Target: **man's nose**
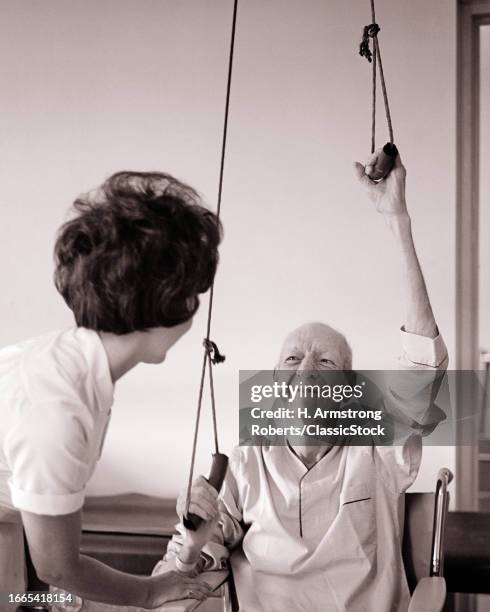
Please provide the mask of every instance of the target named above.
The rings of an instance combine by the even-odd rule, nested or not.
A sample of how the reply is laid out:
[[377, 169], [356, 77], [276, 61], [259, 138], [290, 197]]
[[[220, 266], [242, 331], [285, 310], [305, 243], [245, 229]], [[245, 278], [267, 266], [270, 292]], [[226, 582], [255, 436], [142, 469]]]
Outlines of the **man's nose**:
[[316, 378], [316, 374], [314, 366], [314, 362], [313, 358], [306, 356], [298, 366], [298, 371], [302, 378]]

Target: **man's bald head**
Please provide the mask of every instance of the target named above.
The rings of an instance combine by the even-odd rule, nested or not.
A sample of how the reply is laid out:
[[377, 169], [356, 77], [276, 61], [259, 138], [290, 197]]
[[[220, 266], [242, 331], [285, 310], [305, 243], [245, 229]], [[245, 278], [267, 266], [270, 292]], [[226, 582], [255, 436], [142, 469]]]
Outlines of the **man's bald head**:
[[344, 335], [330, 326], [323, 323], [315, 322], [304, 324], [288, 334], [283, 344], [281, 351], [277, 369], [301, 369], [306, 370], [339, 369], [351, 370], [352, 366], [352, 351]]

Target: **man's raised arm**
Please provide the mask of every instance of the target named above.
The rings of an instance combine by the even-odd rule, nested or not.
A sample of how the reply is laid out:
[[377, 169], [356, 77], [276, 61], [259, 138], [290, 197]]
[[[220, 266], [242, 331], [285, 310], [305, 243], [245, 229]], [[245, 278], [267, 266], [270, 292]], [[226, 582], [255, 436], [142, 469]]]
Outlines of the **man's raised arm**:
[[369, 198], [373, 201], [378, 212], [381, 213], [396, 239], [401, 251], [404, 274], [404, 283], [407, 307], [404, 328], [406, 332], [435, 339], [438, 333], [427, 290], [415, 248], [411, 230], [411, 222], [406, 203], [405, 192], [406, 169], [397, 155], [394, 168], [385, 180], [378, 183], [373, 182], [369, 177], [370, 172], [380, 151], [373, 153], [365, 167], [359, 163], [355, 164], [356, 173], [361, 183], [366, 187]]
[[376, 184], [368, 177], [380, 151], [378, 151], [369, 158], [366, 167], [359, 163], [355, 163], [355, 170], [359, 180], [365, 187], [368, 195], [394, 235], [401, 254], [406, 307], [406, 313], [402, 333], [403, 354], [399, 360], [399, 369], [411, 372], [389, 372], [387, 390], [384, 400], [385, 411], [392, 417], [394, 441], [392, 445], [376, 447], [376, 458], [379, 475], [389, 488], [398, 492], [406, 490], [415, 480], [421, 461], [422, 437], [430, 434], [447, 415], [435, 403], [447, 363], [447, 349], [436, 324], [422, 272], [416, 252], [411, 230], [411, 222], [406, 203], [405, 194], [406, 171], [398, 155], [394, 167], [387, 178]]

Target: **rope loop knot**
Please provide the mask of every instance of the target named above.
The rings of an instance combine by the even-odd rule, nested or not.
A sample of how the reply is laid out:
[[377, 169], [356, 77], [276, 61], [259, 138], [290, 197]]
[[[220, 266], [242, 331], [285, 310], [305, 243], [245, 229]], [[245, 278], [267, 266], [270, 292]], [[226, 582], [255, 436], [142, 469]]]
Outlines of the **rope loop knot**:
[[378, 34], [380, 30], [380, 26], [376, 23], [372, 23], [367, 26], [365, 26], [365, 29], [367, 29], [367, 35], [372, 38]]
[[371, 23], [371, 24], [364, 26], [362, 38], [359, 49], [359, 53], [362, 57], [366, 57], [366, 58], [370, 64], [372, 61], [372, 53], [370, 48], [369, 39], [377, 37], [380, 30], [379, 24], [375, 23]]
[[215, 342], [207, 338], [203, 339], [203, 345], [212, 363], [216, 365], [216, 364], [224, 362], [226, 358], [225, 355], [221, 354]]

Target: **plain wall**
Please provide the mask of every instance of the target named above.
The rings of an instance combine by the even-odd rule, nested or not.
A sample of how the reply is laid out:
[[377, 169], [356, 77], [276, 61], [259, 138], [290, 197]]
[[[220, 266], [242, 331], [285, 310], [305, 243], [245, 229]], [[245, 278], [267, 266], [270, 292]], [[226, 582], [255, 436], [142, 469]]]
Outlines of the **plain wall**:
[[[403, 323], [404, 310], [398, 253], [391, 235], [354, 180], [351, 163], [369, 155], [371, 66], [357, 54], [363, 25], [370, 22], [368, 0], [240, 0], [222, 216], [226, 231], [217, 278], [213, 337], [228, 359], [215, 370], [222, 448], [228, 451], [237, 441], [238, 369], [272, 368], [285, 333], [307, 320], [323, 320], [345, 331], [353, 347], [355, 368], [393, 368], [399, 349], [398, 327]], [[232, 2], [223, 0], [48, 0], [0, 2], [0, 110], [2, 206], [0, 345], [72, 324], [72, 316], [51, 285], [53, 236], [73, 198], [118, 169], [166, 170], [196, 186], [212, 208], [216, 199]], [[407, 193], [416, 242], [439, 325], [452, 356], [454, 349], [455, 124], [455, 3], [447, 0], [377, 0], [381, 46], [397, 142], [408, 171]], [[131, 490], [173, 496], [184, 484], [188, 473], [207, 302], [205, 298], [191, 330], [161, 366], [140, 366], [120, 381], [104, 454], [88, 490], [93, 494]], [[453, 448], [427, 449], [417, 488], [431, 488], [438, 466], [455, 464]], [[205, 405], [197, 471], [208, 469], [211, 446], [209, 405]], [[388, 139], [380, 95], [378, 140], [381, 145]]]

